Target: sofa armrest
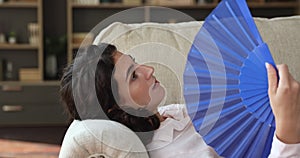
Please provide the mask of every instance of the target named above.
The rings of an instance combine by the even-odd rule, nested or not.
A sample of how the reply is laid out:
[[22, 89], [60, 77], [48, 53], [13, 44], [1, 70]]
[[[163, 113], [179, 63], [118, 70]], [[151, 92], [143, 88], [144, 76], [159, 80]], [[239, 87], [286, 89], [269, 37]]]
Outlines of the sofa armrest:
[[65, 158], [69, 157], [76, 158], [99, 156], [110, 157], [125, 157], [148, 158], [148, 154], [143, 144], [136, 134], [128, 128], [121, 124], [114, 121], [104, 120], [86, 120], [82, 121], [74, 120], [68, 129], [65, 135], [60, 152], [59, 157], [61, 158]]

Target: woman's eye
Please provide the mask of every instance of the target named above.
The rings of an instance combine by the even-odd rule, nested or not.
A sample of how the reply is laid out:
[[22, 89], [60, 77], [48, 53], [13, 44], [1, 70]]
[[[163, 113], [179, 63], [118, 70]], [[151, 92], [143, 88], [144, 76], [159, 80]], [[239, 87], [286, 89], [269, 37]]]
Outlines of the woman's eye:
[[133, 62], [136, 63], [137, 63], [135, 59], [136, 58], [132, 58]]
[[136, 73], [134, 72], [136, 71], [133, 71], [132, 76], [132, 80], [135, 80], [137, 77]]

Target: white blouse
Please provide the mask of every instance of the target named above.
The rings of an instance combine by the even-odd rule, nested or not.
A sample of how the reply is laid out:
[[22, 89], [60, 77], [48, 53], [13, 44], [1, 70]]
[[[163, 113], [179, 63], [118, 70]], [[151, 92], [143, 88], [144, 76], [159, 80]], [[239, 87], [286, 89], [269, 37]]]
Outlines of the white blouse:
[[[184, 157], [193, 158], [197, 158], [201, 157], [210, 158], [219, 157], [213, 148], [212, 148], [206, 144], [201, 136], [195, 130], [186, 109], [184, 104], [170, 104], [172, 105], [164, 106], [159, 108], [159, 112], [162, 116], [169, 117], [162, 122], [159, 129], [155, 130], [152, 140], [146, 147], [149, 153], [151, 158], [162, 158], [160, 157], [169, 158]], [[270, 158], [289, 157], [300, 157], [300, 144], [285, 144], [281, 142], [274, 135]]]

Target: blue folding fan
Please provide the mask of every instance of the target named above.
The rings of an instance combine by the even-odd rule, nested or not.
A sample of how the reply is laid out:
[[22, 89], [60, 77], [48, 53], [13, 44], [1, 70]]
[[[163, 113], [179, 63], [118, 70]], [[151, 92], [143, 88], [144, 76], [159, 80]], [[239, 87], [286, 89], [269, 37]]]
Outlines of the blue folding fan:
[[245, 1], [246, 0], [223, 0], [212, 12], [206, 19], [202, 27], [195, 38], [189, 53], [184, 74], [184, 94], [189, 114], [197, 131], [202, 135], [207, 144], [213, 147], [219, 155], [226, 157], [267, 157], [270, 152], [275, 126], [275, 122], [270, 105], [268, 97], [268, 83], [265, 62], [275, 65], [267, 45], [263, 41], [259, 33]]

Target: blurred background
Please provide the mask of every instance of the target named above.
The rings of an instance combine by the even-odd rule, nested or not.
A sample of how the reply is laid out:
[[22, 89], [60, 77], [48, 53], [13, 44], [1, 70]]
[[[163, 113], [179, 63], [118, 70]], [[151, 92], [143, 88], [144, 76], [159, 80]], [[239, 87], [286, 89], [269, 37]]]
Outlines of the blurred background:
[[[59, 81], [64, 67], [71, 62], [80, 46], [82, 40], [86, 37], [93, 39], [105, 26], [96, 29], [89, 33], [97, 24], [106, 18], [114, 14], [124, 10], [136, 7], [143, 7], [136, 11], [140, 18], [134, 18], [120, 22], [135, 23], [154, 21], [151, 19], [161, 19], [154, 22], [172, 23], [190, 21], [190, 19], [181, 19], [173, 15], [166, 14], [163, 10], [152, 6], [162, 6], [171, 8], [187, 14], [196, 20], [204, 20], [207, 15], [217, 6], [220, 0], [0, 0], [0, 118], [0, 157], [9, 155], [18, 154], [17, 158], [24, 154], [48, 152], [48, 157], [57, 156], [58, 151], [69, 122], [63, 108], [58, 95], [59, 87]], [[300, 4], [298, 0], [246, 0], [254, 17], [263, 17], [267, 18], [300, 15]], [[107, 24], [115, 21], [108, 21]]]

